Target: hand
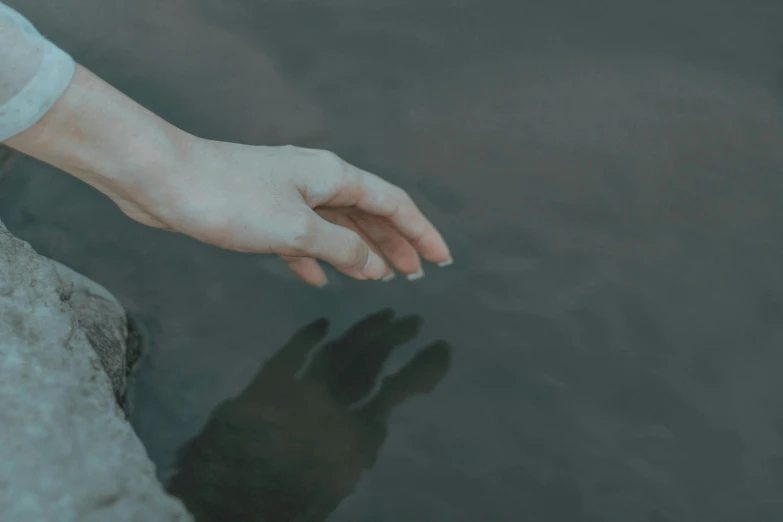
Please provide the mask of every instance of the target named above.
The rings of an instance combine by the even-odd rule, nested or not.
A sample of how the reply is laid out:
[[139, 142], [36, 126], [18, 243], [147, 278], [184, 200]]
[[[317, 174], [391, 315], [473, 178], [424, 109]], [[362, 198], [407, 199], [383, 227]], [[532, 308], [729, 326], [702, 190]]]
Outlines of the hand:
[[140, 222], [181, 232], [218, 247], [245, 252], [279, 254], [302, 280], [319, 287], [326, 282], [326, 276], [315, 259], [324, 260], [346, 275], [359, 279], [378, 279], [391, 276], [394, 269], [406, 274], [416, 274], [422, 269], [420, 256], [433, 263], [448, 264], [451, 258], [444, 240], [404, 191], [374, 175], [349, 164], [330, 152], [289, 146], [279, 147], [250, 146], [190, 138], [172, 174], [149, 176], [158, 180], [148, 194], [141, 194], [134, 200], [114, 199], [125, 213]]
[[[441, 341], [421, 350], [403, 369], [383, 379], [377, 392], [371, 395], [384, 363], [394, 349], [413, 339], [419, 330], [420, 320], [416, 317], [394, 319], [392, 311], [383, 311], [362, 320], [344, 335], [315, 351], [326, 334], [328, 322], [321, 320], [307, 326], [295, 334], [286, 346], [268, 360], [253, 380], [239, 396], [224, 403], [215, 410], [201, 433], [185, 446], [178, 459], [178, 470], [169, 483], [169, 492], [182, 499], [198, 522], [231, 521], [295, 520], [303, 522], [323, 522], [342, 500], [353, 491], [363, 471], [372, 467], [387, 434], [387, 422], [393, 408], [412, 395], [430, 392], [446, 373], [450, 362], [450, 347]], [[309, 364], [308, 356], [316, 351]]]
[[139, 105], [79, 65], [67, 91], [36, 125], [4, 142], [14, 148], [72, 174], [109, 196], [127, 215], [146, 225], [179, 232], [223, 248], [254, 253], [274, 253], [280, 255], [300, 278], [313, 285], [323, 285], [327, 278], [315, 259], [325, 260], [346, 275], [359, 279], [379, 279], [393, 275], [393, 269], [417, 277], [422, 273], [420, 256], [430, 262], [443, 265], [451, 262], [449, 250], [438, 232], [403, 191], [376, 176], [352, 166], [328, 152], [287, 146], [283, 147], [249, 146], [201, 139], [185, 133]]

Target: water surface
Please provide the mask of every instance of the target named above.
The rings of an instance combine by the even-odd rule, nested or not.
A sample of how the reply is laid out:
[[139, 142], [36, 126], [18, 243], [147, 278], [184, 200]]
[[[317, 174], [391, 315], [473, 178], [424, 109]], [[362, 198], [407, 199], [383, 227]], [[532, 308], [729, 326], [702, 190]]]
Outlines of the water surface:
[[0, 190], [0, 218], [39, 251], [76, 268], [108, 287], [144, 325], [151, 347], [135, 381], [134, 426], [170, 487], [204, 520], [372, 522], [414, 521], [659, 522], [763, 522], [783, 519], [783, 204], [783, 4], [774, 1], [548, 2], [485, 0], [167, 1], [74, 0], [68, 9], [39, 0], [10, 1], [81, 61], [137, 100], [193, 134], [248, 143], [289, 143], [330, 149], [406, 188], [450, 240], [457, 264], [447, 269], [430, 268], [419, 282], [356, 283], [332, 274], [332, 284], [321, 292], [302, 285], [274, 258], [228, 253], [130, 222], [97, 192], [34, 161], [18, 162]]

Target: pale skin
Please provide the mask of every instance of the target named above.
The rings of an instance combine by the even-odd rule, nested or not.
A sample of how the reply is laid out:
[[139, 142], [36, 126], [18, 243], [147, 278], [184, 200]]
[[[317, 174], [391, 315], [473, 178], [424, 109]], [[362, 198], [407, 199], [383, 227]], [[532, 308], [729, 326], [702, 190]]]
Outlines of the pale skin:
[[417, 279], [423, 273], [422, 260], [442, 266], [452, 263], [446, 242], [405, 191], [370, 173], [354, 167], [330, 152], [291, 146], [275, 147], [243, 145], [202, 139], [178, 129], [130, 99], [78, 64], [74, 78], [63, 95], [38, 123], [3, 143], [79, 178], [111, 198], [127, 216], [145, 225], [184, 234], [215, 246], [236, 251], [279, 255], [301, 280], [318, 287], [327, 283], [327, 278], [317, 259], [328, 263], [347, 276], [362, 280], [390, 279], [396, 271]]

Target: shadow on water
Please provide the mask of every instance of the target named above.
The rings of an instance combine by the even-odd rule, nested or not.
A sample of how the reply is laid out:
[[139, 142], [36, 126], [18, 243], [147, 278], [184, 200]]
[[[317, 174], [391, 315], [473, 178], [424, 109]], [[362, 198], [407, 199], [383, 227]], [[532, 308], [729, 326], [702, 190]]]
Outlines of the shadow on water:
[[384, 310], [360, 321], [341, 337], [323, 344], [329, 324], [325, 319], [315, 321], [296, 332], [286, 345], [265, 363], [240, 395], [223, 403], [215, 409], [203, 430], [183, 448], [179, 455], [177, 471], [169, 483], [169, 491], [183, 500], [199, 522], [279, 520], [309, 522], [323, 522], [340, 502], [354, 490], [363, 471], [371, 468], [386, 438], [388, 418], [394, 408], [412, 396], [430, 392], [447, 372], [452, 351], [445, 342], [437, 341], [420, 350], [406, 366], [377, 383], [389, 354], [416, 337], [422, 320], [415, 315], [395, 319], [392, 310]]

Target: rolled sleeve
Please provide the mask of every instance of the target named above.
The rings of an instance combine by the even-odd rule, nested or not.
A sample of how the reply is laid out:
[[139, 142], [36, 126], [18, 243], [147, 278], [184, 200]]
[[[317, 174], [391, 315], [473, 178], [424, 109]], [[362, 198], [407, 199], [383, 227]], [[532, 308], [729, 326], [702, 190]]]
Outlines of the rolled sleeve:
[[61, 96], [69, 85], [75, 71], [75, 63], [71, 56], [42, 36], [30, 22], [19, 13], [0, 1], [0, 143], [29, 128], [39, 121]]

